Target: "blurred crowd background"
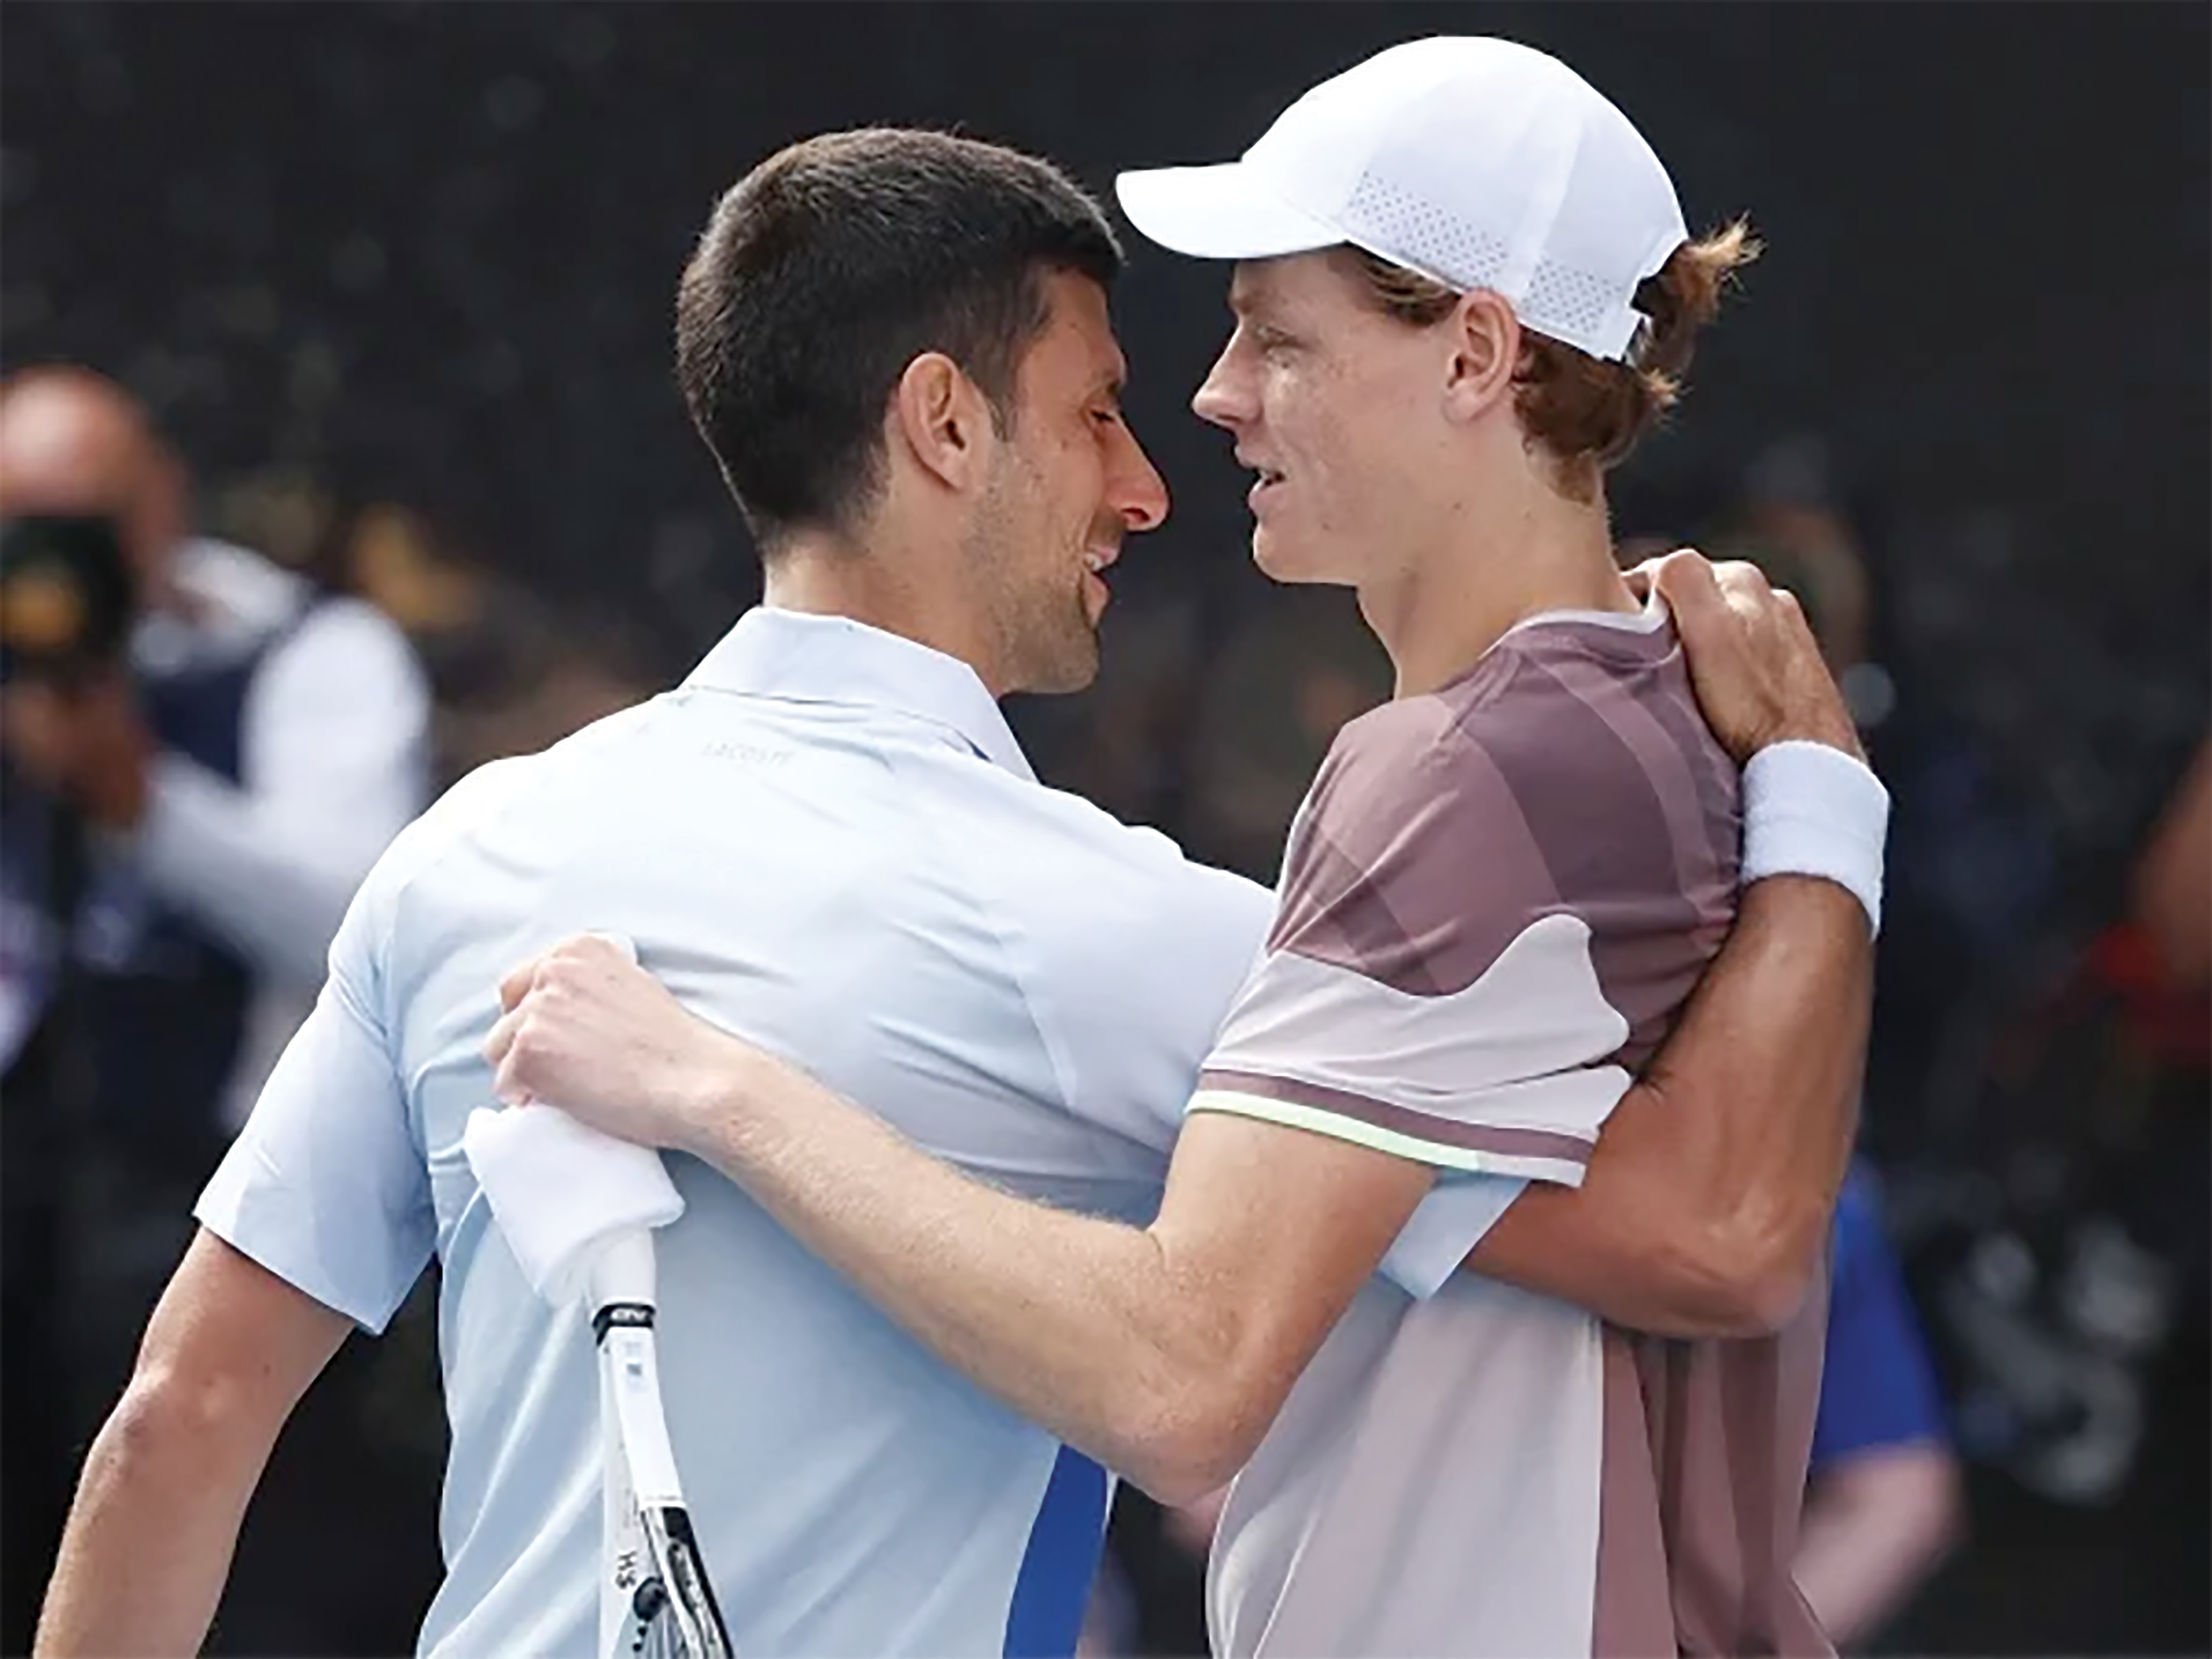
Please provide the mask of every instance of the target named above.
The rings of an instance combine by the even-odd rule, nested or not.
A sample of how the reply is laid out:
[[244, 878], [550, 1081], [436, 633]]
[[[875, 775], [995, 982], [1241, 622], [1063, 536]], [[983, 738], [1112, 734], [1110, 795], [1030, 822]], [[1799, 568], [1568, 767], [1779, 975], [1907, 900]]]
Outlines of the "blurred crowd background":
[[[1937, 1405], [1904, 1440], [1923, 1471], [1910, 1515], [1832, 1475], [1834, 1514], [1913, 1544], [1850, 1635], [1855, 1650], [1959, 1654], [2207, 1652], [2212, 1450], [2208, 1445], [2208, 259], [2212, 259], [2212, 15], [2198, 4], [1962, 6], [198, 4], [9, 4], [0, 15], [0, 370], [81, 364], [128, 390], [189, 472], [191, 526], [301, 580], [272, 586], [257, 561], [210, 604], [273, 592], [263, 631], [222, 660], [249, 683], [289, 649], [295, 728], [342, 771], [364, 711], [422, 793], [672, 684], [758, 592], [744, 531], [684, 418], [668, 367], [674, 277], [717, 192], [793, 137], [870, 122], [945, 125], [1050, 155], [1102, 193], [1119, 167], [1232, 156], [1294, 92], [1393, 41], [1437, 32], [1504, 33], [1560, 54], [1624, 106], [1671, 166], [1693, 227], [1747, 210], [1768, 250], [1702, 349], [1685, 406], [1613, 485], [1624, 556], [1682, 542], [1760, 562], [1804, 597], [1896, 801], [1859, 1190], [1908, 1336], [1831, 1374], [1878, 1393], [1885, 1365], [1928, 1376]], [[1338, 726], [1388, 694], [1386, 666], [1342, 594], [1274, 590], [1249, 566], [1243, 474], [1183, 404], [1225, 332], [1224, 272], [1137, 249], [1116, 302], [1136, 426], [1175, 494], [1173, 517], [1118, 566], [1098, 685], [1010, 711], [1042, 776], [1267, 880], [1291, 811]], [[21, 1651], [62, 1501], [206, 1170], [219, 1145], [72, 1107], [33, 1035], [7, 1033], [3, 1647]], [[443, 1436], [428, 1283], [381, 1342], [353, 1340], [281, 1449], [247, 1533], [215, 1651], [374, 1655], [405, 1650], [436, 1575], [435, 1497]], [[1204, 1521], [1122, 1496], [1091, 1640], [1097, 1652], [1192, 1652]], [[142, 882], [277, 1006], [313, 994], [312, 976], [160, 870]], [[403, 632], [413, 659], [386, 703], [307, 637], [306, 618], [352, 604]], [[125, 1024], [147, 1078], [191, 1069]], [[296, 840], [324, 832], [273, 811], [235, 834]]]

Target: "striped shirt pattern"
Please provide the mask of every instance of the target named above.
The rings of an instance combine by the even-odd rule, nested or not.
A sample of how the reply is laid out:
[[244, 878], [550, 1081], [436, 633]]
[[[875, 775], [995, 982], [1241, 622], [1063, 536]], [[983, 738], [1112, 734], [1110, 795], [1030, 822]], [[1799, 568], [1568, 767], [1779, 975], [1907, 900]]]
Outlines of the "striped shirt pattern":
[[[1548, 615], [1512, 630], [1466, 676], [1435, 694], [1393, 702], [1345, 728], [1294, 825], [1267, 950], [1242, 988], [1191, 1109], [1236, 1112], [1338, 1136], [1439, 1167], [1443, 1182], [1488, 1194], [1492, 1219], [1528, 1179], [1577, 1185], [1605, 1119], [1671, 1025], [1733, 920], [1741, 823], [1735, 769], [1702, 723], [1674, 633], [1658, 613]], [[1820, 1368], [1820, 1309], [1773, 1340], [1691, 1343], [1636, 1337], [1574, 1307], [1455, 1272], [1424, 1299], [1380, 1279], [1364, 1290], [1297, 1388], [1226, 1505], [1209, 1593], [1216, 1651], [1230, 1656], [1353, 1653], [1492, 1656], [1828, 1652], [1788, 1574]]]

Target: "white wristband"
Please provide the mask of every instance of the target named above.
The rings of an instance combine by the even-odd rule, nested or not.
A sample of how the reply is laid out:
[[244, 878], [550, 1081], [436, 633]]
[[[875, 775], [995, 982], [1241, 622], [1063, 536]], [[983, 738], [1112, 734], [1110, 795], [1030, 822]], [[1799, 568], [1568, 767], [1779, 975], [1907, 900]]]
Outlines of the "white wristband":
[[1744, 885], [1771, 876], [1796, 874], [1827, 879], [1845, 888], [1862, 902], [1875, 933], [1880, 928], [1884, 846], [1890, 805], [1888, 793], [1866, 765], [1839, 750], [1812, 741], [1788, 741], [1764, 748], [1753, 755], [1742, 775], [1743, 841], [1740, 878]]

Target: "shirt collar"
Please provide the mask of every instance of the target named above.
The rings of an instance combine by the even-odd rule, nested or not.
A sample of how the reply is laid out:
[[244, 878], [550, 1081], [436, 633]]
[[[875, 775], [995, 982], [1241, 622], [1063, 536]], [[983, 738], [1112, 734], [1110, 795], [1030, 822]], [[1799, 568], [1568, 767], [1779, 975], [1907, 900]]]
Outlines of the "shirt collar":
[[969, 664], [927, 646], [849, 618], [780, 610], [763, 605], [747, 611], [686, 678], [687, 687], [849, 707], [890, 709], [921, 717], [949, 730], [981, 757], [1027, 781], [1036, 776], [998, 705]]

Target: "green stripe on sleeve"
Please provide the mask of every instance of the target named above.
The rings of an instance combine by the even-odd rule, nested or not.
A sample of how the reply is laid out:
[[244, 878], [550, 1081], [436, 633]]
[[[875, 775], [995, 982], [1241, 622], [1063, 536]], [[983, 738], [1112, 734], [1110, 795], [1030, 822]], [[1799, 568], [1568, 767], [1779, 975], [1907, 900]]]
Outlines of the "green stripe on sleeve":
[[1378, 1127], [1357, 1117], [1301, 1103], [1231, 1091], [1208, 1089], [1197, 1091], [1188, 1103], [1186, 1112], [1213, 1111], [1281, 1124], [1367, 1146], [1387, 1154], [1431, 1165], [1478, 1173], [1542, 1180], [1574, 1187], [1582, 1185], [1584, 1164], [1565, 1158], [1506, 1155], [1445, 1144]]

